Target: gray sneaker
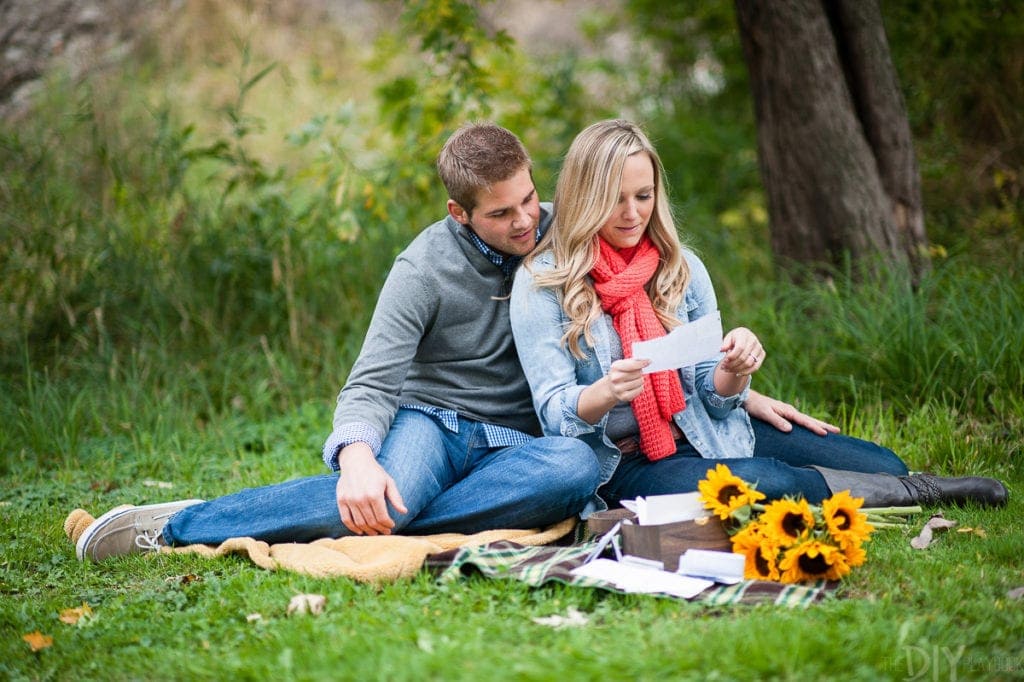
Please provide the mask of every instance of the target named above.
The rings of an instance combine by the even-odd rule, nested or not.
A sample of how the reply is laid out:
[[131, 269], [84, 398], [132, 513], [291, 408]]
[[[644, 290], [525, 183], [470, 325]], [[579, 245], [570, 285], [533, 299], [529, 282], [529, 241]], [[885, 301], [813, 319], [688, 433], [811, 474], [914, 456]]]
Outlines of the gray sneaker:
[[114, 508], [93, 521], [77, 540], [76, 553], [79, 560], [90, 559], [94, 561], [100, 561], [109, 557], [156, 551], [165, 544], [161, 537], [161, 531], [169, 518], [182, 509], [205, 501], [198, 499], [189, 499], [157, 504], [138, 506], [125, 505]]

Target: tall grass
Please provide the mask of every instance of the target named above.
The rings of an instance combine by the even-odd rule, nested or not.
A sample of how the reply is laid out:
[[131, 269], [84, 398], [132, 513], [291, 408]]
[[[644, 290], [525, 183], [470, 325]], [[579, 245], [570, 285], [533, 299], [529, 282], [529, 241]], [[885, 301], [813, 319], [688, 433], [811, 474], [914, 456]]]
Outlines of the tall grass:
[[[0, 130], [2, 147], [2, 308], [7, 322], [0, 331], [4, 385], [0, 408], [5, 424], [0, 439], [4, 452], [59, 465], [89, 441], [125, 431], [121, 423], [166, 436], [236, 414], [264, 420], [313, 400], [329, 404], [357, 351], [379, 286], [394, 254], [433, 215], [431, 206], [380, 205], [358, 188], [364, 176], [330, 132], [347, 114], [321, 117], [291, 138], [297, 153], [318, 145], [323, 150], [298, 171], [264, 164], [246, 151], [244, 96], [226, 114], [236, 125], [228, 137], [202, 140], [170, 105], [125, 108], [120, 119], [103, 115], [102, 93], [57, 82], [35, 123]], [[717, 247], [706, 253], [729, 323], [750, 326], [765, 340], [770, 359], [756, 381], [769, 393], [827, 413], [857, 415], [869, 409], [901, 421], [927, 410], [949, 412], [976, 430], [992, 430], [995, 440], [1019, 447], [1024, 369], [1019, 330], [1024, 326], [1024, 281], [1018, 268], [996, 273], [962, 254], [942, 262], [913, 290], [902, 272], [870, 276], [839, 272], [828, 283], [792, 284], [763, 267], [764, 256], [749, 245], [765, 237], [754, 207], [740, 207], [739, 216], [723, 216], [720, 234], [704, 238]], [[737, 237], [746, 245], [741, 258], [721, 257], [723, 240]], [[270, 70], [266, 67], [242, 83], [248, 89]]]
[[988, 270], [959, 258], [940, 263], [916, 290], [909, 286], [904, 273], [895, 272], [865, 281], [845, 275], [826, 283], [798, 285], [778, 281], [760, 291], [761, 303], [752, 310], [751, 324], [761, 328], [773, 359], [767, 373], [783, 392], [798, 392], [816, 403], [851, 399], [861, 390], [874, 394], [897, 410], [932, 400], [944, 402], [957, 410], [982, 416], [1000, 416], [1020, 405], [1018, 388], [1024, 381], [1024, 357], [1019, 350], [1020, 330], [1024, 324], [1024, 278]]
[[[113, 135], [69, 158], [62, 141], [23, 130], [5, 130], [8, 209], [5, 213], [5, 307], [11, 314], [2, 339], [6, 349], [26, 339], [34, 351], [61, 344], [100, 352], [146, 339], [204, 347], [215, 340], [262, 333], [285, 339], [297, 348], [316, 335], [299, 332], [307, 314], [329, 321], [328, 310], [337, 310], [338, 298], [357, 303], [379, 283], [366, 281], [365, 273], [380, 274], [392, 254], [387, 229], [351, 240], [335, 226], [339, 211], [323, 193], [309, 200], [310, 189], [276, 169], [263, 169], [250, 160], [230, 155], [223, 140], [204, 145], [191, 141], [191, 125], [175, 125], [168, 111], [159, 111], [152, 118], [124, 123], [141, 127], [122, 146], [158, 150], [126, 167], [131, 158], [112, 148]], [[102, 134], [93, 118], [62, 121], [61, 138]], [[153, 177], [160, 168], [181, 168], [181, 176], [155, 182]], [[84, 177], [70, 180], [62, 164], [93, 169]], [[334, 327], [344, 330], [351, 315], [338, 315]], [[313, 188], [334, 178], [302, 178]], [[331, 282], [340, 282], [358, 293], [347, 295]]]
[[[280, 152], [271, 161], [258, 152], [265, 137], [262, 115], [248, 106], [253, 95], [281, 68], [238, 39], [236, 95], [224, 100], [215, 126], [206, 117], [186, 118], [170, 96], [158, 94], [160, 65], [147, 62], [78, 85], [53, 75], [32, 117], [0, 129], [0, 278], [0, 306], [6, 322], [0, 329], [0, 414], [10, 426], [0, 431], [0, 447], [22, 459], [53, 463], [50, 451], [75, 452], [85, 441], [117, 431], [111, 424], [160, 421], [188, 430], [240, 413], [253, 420], [270, 418], [314, 399], [330, 403], [355, 356], [387, 268], [414, 233], [443, 213], [442, 191], [432, 166], [437, 141], [458, 124], [459, 87], [429, 73], [396, 77], [379, 74], [379, 109], [368, 113], [349, 105], [318, 114], [271, 145]], [[505, 37], [495, 42], [475, 30], [475, 13], [453, 25], [439, 24], [421, 46], [445, 62], [437, 66], [480, 85], [475, 112], [488, 115], [499, 108], [489, 89], [503, 91], [502, 116], [522, 124], [557, 105], [567, 121], [574, 118], [571, 66], [542, 70], [536, 81], [524, 77], [524, 61]], [[471, 43], [480, 63], [445, 55], [445, 31]], [[378, 62], [409, 62], [406, 46], [383, 42]], [[565, 94], [559, 101], [519, 96], [534, 82]], [[563, 120], [547, 115], [534, 127], [572, 135]], [[537, 159], [542, 176], [563, 145], [557, 144]]]
[[[1017, 467], [1024, 447], [1024, 355], [1019, 351], [1024, 320], [1024, 279], [1016, 272], [986, 268], [963, 256], [941, 261], [916, 289], [909, 286], [905, 273], [895, 272], [870, 276], [837, 273], [831, 281], [797, 284], [783, 277], [752, 279], [739, 272], [729, 277], [730, 262], [721, 268], [724, 294], [720, 303], [729, 326], [745, 325], [757, 332], [767, 348], [767, 360], [753, 381], [762, 392], [794, 402], [816, 415], [832, 419], [851, 434], [885, 443], [904, 456], [913, 467], [955, 473], [1003, 472]], [[930, 423], [933, 434], [931, 439], [907, 438]], [[717, 266], [713, 253], [708, 258], [713, 274]]]
[[358, 348], [379, 284], [395, 252], [407, 241], [406, 223], [353, 233], [353, 221], [370, 222], [364, 200], [340, 201], [360, 180], [342, 157], [316, 156], [300, 174], [289, 174], [281, 167], [268, 168], [242, 153], [244, 133], [228, 139], [194, 140], [195, 125], [179, 122], [169, 106], [125, 108], [120, 119], [101, 116], [102, 94], [56, 81], [37, 119], [0, 130], [0, 194], [4, 208], [0, 215], [0, 306], [5, 320], [0, 329], [2, 382], [0, 443], [8, 465], [10, 452], [60, 465], [53, 452], [73, 458], [85, 439], [119, 431], [117, 424], [136, 424], [157, 418], [176, 429], [242, 410], [256, 420], [295, 406], [314, 395], [326, 398], [335, 392]]

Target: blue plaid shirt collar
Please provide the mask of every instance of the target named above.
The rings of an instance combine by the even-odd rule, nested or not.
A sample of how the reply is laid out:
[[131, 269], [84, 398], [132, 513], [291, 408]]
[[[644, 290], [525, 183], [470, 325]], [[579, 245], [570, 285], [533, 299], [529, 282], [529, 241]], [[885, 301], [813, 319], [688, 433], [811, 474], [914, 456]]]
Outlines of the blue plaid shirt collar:
[[[506, 278], [510, 277], [514, 272], [516, 268], [522, 260], [523, 256], [509, 256], [499, 253], [484, 242], [472, 229], [467, 226], [467, 231], [471, 241], [476, 247], [488, 260], [501, 269]], [[543, 234], [539, 222], [535, 232], [535, 242], [539, 241]]]

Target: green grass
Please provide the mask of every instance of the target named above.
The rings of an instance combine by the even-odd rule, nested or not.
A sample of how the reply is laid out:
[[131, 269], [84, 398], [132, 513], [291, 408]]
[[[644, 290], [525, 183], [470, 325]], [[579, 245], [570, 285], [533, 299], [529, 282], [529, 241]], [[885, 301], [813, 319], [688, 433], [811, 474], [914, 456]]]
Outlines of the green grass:
[[[847, 432], [885, 442], [904, 454], [913, 467], [952, 473], [999, 473], [1015, 493], [1006, 510], [945, 509], [962, 527], [983, 528], [986, 536], [949, 531], [926, 552], [910, 549], [911, 530], [880, 530], [869, 545], [869, 562], [852, 574], [836, 598], [802, 611], [765, 607], [710, 609], [686, 603], [555, 586], [539, 589], [478, 578], [441, 586], [425, 575], [381, 587], [262, 571], [238, 557], [212, 560], [183, 556], [133, 557], [97, 565], [79, 563], [60, 526], [67, 512], [80, 505], [96, 513], [126, 501], [141, 503], [193, 496], [212, 497], [242, 488], [322, 471], [317, 451], [330, 419], [331, 395], [306, 400], [275, 415], [249, 416], [244, 410], [198, 417], [187, 399], [195, 379], [161, 377], [164, 392], [151, 389], [143, 372], [127, 381], [94, 379], [78, 391], [61, 391], [66, 382], [39, 373], [30, 392], [15, 382], [7, 385], [3, 405], [20, 404], [21, 422], [36, 414], [36, 426], [11, 435], [0, 510], [0, 661], [0, 672], [9, 679], [254, 679], [280, 675], [288, 679], [560, 679], [624, 678], [731, 679], [906, 679], [930, 665], [940, 679], [1014, 679], [1024, 666], [1019, 634], [1024, 625], [1021, 602], [1008, 600], [1007, 591], [1024, 584], [1019, 558], [1024, 552], [1019, 427], [960, 413], [935, 400], [896, 410], [877, 400], [849, 396], [832, 414]], [[306, 591], [327, 596], [327, 610], [318, 617], [285, 616], [288, 599]], [[565, 613], [572, 606], [591, 618], [584, 628], [557, 631], [532, 623], [531, 617]], [[74, 627], [58, 621], [59, 612], [85, 602], [94, 611], [94, 618]], [[52, 647], [32, 654], [21, 636], [38, 630], [55, 638]], [[145, 485], [146, 479], [172, 483], [171, 491]]]
[[[97, 565], [78, 562], [60, 527], [66, 513], [80, 504], [96, 513], [123, 502], [151, 502], [190, 496], [210, 497], [248, 486], [321, 471], [316, 452], [330, 406], [318, 401], [263, 423], [229, 417], [206, 426], [92, 439], [71, 458], [43, 462], [19, 461], [3, 480], [0, 583], [0, 672], [7, 679], [254, 679], [280, 675], [287, 679], [590, 679], [601, 676], [635, 679], [827, 679], [903, 679], [919, 668], [938, 651], [939, 679], [1010, 679], [1019, 676], [1024, 661], [1019, 639], [1024, 613], [1005, 593], [1024, 584], [1019, 559], [1024, 550], [1019, 493], [1006, 510], [945, 509], [962, 527], [983, 528], [986, 536], [949, 531], [928, 551], [911, 550], [912, 529], [878, 531], [869, 545], [869, 563], [854, 572], [837, 597], [803, 611], [771, 607], [707, 608], [669, 600], [555, 586], [532, 590], [520, 584], [473, 578], [442, 586], [426, 576], [381, 586], [263, 571], [238, 557], [210, 560], [186, 556], [129, 557]], [[885, 414], [864, 412], [858, 421], [906, 443], [955, 438], [950, 426], [924, 418], [903, 422]], [[290, 597], [308, 591], [327, 596], [327, 609], [318, 617], [286, 616]], [[591, 618], [584, 628], [557, 631], [532, 623], [531, 617], [565, 613], [572, 606]], [[93, 609], [94, 617], [76, 626], [60, 623], [59, 612], [85, 602]], [[38, 630], [55, 638], [52, 647], [32, 654], [21, 636]], [[1008, 481], [1015, 491], [1022, 490], [1020, 469], [1013, 466]], [[146, 478], [171, 483], [171, 491], [145, 485]], [[961, 652], [954, 671], [941, 657]]]
[[[322, 471], [317, 450], [330, 418], [330, 395], [300, 403], [274, 416], [251, 416], [242, 411], [198, 417], [206, 402], [190, 407], [188, 374], [161, 390], [136, 376], [129, 382], [95, 380], [71, 391], [69, 382], [40, 376], [31, 397], [14, 381], [4, 388], [6, 410], [18, 403], [20, 419], [6, 420], [27, 432], [9, 435], [0, 512], [0, 671], [9, 679], [201, 679], [285, 677], [291, 679], [475, 679], [482, 677], [527, 679], [654, 678], [686, 679], [817, 678], [902, 679], [936, 664], [943, 679], [1010, 679], [1021, 673], [1022, 604], [1006, 599], [1007, 591], [1024, 583], [1019, 561], [1024, 545], [1021, 511], [1020, 428], [1010, 423], [960, 414], [936, 401], [896, 412], [877, 401], [852, 399], [832, 412], [846, 431], [890, 444], [916, 467], [952, 473], [995, 473], [1005, 478], [1015, 493], [1008, 510], [946, 509], [961, 525], [985, 529], [986, 537], [950, 532], [925, 553], [909, 549], [909, 531], [889, 530], [878, 533], [870, 545], [869, 563], [854, 573], [839, 598], [800, 612], [765, 607], [709, 610], [683, 603], [557, 587], [533, 590], [517, 584], [473, 580], [442, 586], [425, 577], [376, 588], [343, 580], [317, 580], [288, 573], [267, 573], [238, 558], [212, 560], [175, 556], [124, 559], [98, 566], [78, 563], [60, 528], [65, 514], [78, 505], [98, 513], [116, 504], [224, 494], [239, 488]], [[316, 619], [285, 616], [287, 599], [298, 592], [318, 592], [328, 597], [327, 611]], [[571, 606], [589, 614], [591, 624], [579, 630], [550, 631], [529, 619], [564, 612]], [[96, 617], [80, 627], [59, 623], [59, 612], [86, 602]], [[54, 637], [54, 646], [33, 655], [20, 636], [38, 630]], [[146, 486], [147, 478], [174, 484], [170, 491]], [[263, 616], [256, 624], [245, 620], [253, 612]], [[952, 669], [945, 654], [960, 657]], [[36, 416], [30, 433], [27, 415]]]

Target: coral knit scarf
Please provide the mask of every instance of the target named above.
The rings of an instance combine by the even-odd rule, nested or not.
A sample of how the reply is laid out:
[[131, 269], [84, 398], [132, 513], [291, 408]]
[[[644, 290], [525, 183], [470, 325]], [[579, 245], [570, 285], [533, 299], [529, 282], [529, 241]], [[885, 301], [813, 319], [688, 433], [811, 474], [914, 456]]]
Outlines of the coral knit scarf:
[[[599, 257], [591, 273], [603, 310], [612, 316], [613, 325], [620, 338], [624, 357], [631, 358], [633, 342], [665, 336], [666, 330], [656, 315], [649, 297], [644, 287], [654, 274], [661, 255], [646, 235], [635, 248], [617, 251], [602, 238], [598, 237]], [[640, 394], [632, 401], [631, 406], [639, 426], [641, 451], [653, 462], [675, 453], [676, 446], [669, 424], [673, 414], [685, 409], [685, 401], [677, 370], [668, 370], [644, 375], [644, 386]]]

